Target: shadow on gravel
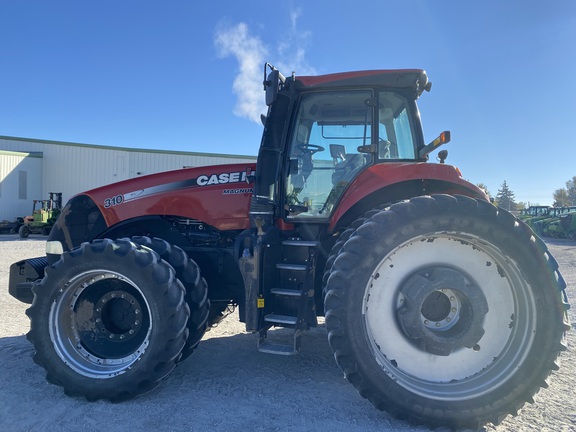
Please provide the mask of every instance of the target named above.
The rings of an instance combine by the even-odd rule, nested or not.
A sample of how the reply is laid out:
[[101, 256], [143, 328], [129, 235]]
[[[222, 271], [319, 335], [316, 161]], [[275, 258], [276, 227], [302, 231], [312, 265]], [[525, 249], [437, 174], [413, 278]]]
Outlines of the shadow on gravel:
[[117, 404], [104, 401], [88, 402], [81, 398], [66, 397], [61, 388], [46, 382], [44, 370], [32, 361], [33, 348], [24, 336], [0, 338], [0, 423], [4, 431], [32, 430], [91, 431], [105, 430], [111, 432], [130, 430], [194, 431], [269, 431], [273, 430], [292, 431], [309, 430], [339, 432], [375, 430], [424, 431], [429, 429], [411, 427], [378, 411], [359, 395], [343, 377], [333, 358], [324, 330], [321, 326], [303, 335], [301, 355], [281, 356], [259, 353], [256, 348], [256, 336], [246, 333], [212, 337], [208, 334], [191, 357], [180, 365], [153, 391], [138, 398]]

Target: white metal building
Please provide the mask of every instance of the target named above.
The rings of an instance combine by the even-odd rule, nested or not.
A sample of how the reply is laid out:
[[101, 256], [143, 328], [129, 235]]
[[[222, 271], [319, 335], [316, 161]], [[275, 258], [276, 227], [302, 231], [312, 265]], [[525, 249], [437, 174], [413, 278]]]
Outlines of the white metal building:
[[186, 167], [202, 166], [255, 161], [256, 156], [217, 154], [139, 149], [104, 146], [0, 136], [0, 220], [12, 220], [17, 216], [23, 216], [31, 214], [34, 199], [48, 199], [49, 192], [63, 192], [63, 204], [72, 196], [82, 191], [133, 177]]

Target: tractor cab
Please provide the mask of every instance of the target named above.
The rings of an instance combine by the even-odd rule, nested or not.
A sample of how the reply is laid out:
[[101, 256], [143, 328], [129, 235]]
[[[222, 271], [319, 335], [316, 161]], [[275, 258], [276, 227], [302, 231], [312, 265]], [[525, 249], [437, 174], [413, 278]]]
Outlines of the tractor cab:
[[[432, 174], [439, 176], [444, 183], [440, 190], [445, 191], [447, 179], [457, 186], [460, 178], [453, 166], [432, 170], [422, 168], [429, 152], [450, 139], [447, 132], [430, 144], [425, 146], [416, 101], [422, 92], [431, 88], [424, 71], [418, 70], [352, 72], [311, 77], [285, 77], [271, 65], [266, 64], [264, 86], [269, 113], [263, 118], [264, 128], [254, 180], [254, 196], [249, 210], [253, 229], [240, 238], [237, 251], [242, 251], [240, 266], [246, 286], [246, 330], [259, 332], [259, 346], [262, 351], [280, 353], [298, 352], [301, 331], [316, 325], [317, 311], [322, 309], [321, 270], [335, 238], [334, 220], [344, 227], [370, 209], [386, 203], [426, 193], [423, 185], [434, 187]], [[288, 326], [295, 329], [293, 345], [271, 343], [267, 338], [267, 330], [274, 326]], [[451, 173], [453, 179], [441, 172]], [[431, 182], [423, 182], [427, 175]]]
[[289, 134], [284, 190], [284, 209], [288, 219], [323, 218], [329, 215], [343, 192], [362, 170], [373, 164], [387, 161], [414, 160], [417, 154], [415, 138], [412, 133], [412, 109], [406, 99], [397, 93], [386, 91], [375, 92], [369, 89], [350, 90], [330, 89], [325, 91], [306, 93], [301, 96]]
[[428, 146], [424, 145], [418, 111], [415, 101], [422, 92], [430, 89], [425, 72], [418, 70], [354, 72], [313, 77], [284, 77], [271, 65], [272, 71], [263, 83], [267, 92], [266, 102], [269, 106], [259, 157], [255, 193], [257, 203], [267, 206], [270, 212], [288, 222], [315, 221], [328, 221], [343, 194], [360, 174], [368, 168], [378, 164], [426, 161], [428, 152], [449, 140], [448, 134]]

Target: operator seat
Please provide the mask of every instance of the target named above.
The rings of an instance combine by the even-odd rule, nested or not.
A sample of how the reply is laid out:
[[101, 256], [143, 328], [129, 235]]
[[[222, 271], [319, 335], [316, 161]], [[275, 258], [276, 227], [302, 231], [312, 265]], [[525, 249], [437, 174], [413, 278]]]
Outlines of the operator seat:
[[332, 183], [335, 185], [342, 181], [348, 182], [349, 180], [353, 178], [354, 174], [365, 165], [365, 160], [364, 155], [360, 154], [349, 154], [345, 156], [345, 160], [336, 164], [334, 168], [334, 172], [332, 175]]

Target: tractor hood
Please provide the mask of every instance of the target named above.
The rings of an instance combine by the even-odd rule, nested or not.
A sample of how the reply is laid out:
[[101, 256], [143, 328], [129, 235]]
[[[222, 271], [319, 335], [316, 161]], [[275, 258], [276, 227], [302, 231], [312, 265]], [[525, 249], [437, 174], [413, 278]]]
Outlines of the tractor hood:
[[171, 216], [190, 221], [200, 221], [219, 230], [241, 230], [249, 227], [249, 207], [253, 189], [246, 179], [255, 172], [255, 164], [244, 163], [181, 169], [144, 176], [111, 184], [84, 192], [71, 198], [64, 208], [48, 240], [57, 240], [64, 244], [64, 251], [84, 241], [101, 236], [109, 227], [138, 219]]
[[255, 171], [255, 164], [231, 164], [186, 169], [164, 172], [136, 178], [94, 189], [83, 194], [90, 196], [100, 209], [108, 226], [116, 224], [124, 220], [145, 215], [175, 215], [200, 220], [221, 230], [245, 228], [240, 220], [247, 219], [250, 197], [253, 191], [247, 180], [247, 175]]

